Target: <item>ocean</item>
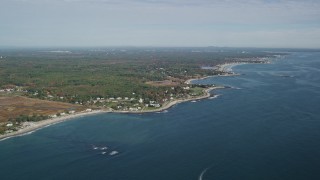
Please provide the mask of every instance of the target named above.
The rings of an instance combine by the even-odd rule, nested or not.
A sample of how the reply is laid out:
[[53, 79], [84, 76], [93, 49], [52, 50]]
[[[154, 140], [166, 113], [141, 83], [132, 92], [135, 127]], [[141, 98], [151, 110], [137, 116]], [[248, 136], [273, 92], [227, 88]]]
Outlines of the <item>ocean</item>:
[[161, 113], [129, 114], [120, 114], [108, 113], [82, 117], [41, 129], [28, 135], [8, 139], [0, 142], [0, 180], [94, 180], [98, 179], [113, 180], [237, 180], [320, 180], [320, 53], [312, 52], [295, 52], [281, 58], [273, 59], [271, 64], [247, 64], [233, 67], [234, 71], [243, 75], [228, 77], [211, 77], [203, 80], [199, 80], [195, 83], [227, 85], [233, 88], [217, 90], [212, 92], [219, 95], [217, 98], [179, 104]]

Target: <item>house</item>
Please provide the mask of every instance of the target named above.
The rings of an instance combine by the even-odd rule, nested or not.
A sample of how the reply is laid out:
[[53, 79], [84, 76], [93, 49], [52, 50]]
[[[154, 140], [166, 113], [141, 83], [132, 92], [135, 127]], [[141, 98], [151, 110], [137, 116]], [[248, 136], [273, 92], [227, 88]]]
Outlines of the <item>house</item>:
[[160, 104], [149, 104], [149, 106], [159, 108], [160, 106]]
[[5, 126], [8, 127], [12, 127], [14, 125], [11, 123], [9, 123]]
[[141, 98], [139, 99], [139, 103], [143, 103], [144, 100]]
[[129, 111], [138, 111], [138, 108], [131, 108], [130, 106]]
[[70, 114], [74, 114], [75, 112], [76, 111], [72, 110], [68, 112]]

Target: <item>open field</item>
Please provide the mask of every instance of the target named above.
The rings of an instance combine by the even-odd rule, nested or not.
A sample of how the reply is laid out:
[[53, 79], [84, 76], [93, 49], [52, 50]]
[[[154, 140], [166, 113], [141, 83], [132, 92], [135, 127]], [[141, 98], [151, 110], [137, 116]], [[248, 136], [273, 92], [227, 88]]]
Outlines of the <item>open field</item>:
[[55, 114], [73, 110], [76, 111], [80, 111], [85, 109], [83, 106], [66, 103], [43, 100], [42, 100], [30, 98], [18, 96], [12, 96], [8, 97], [0, 97], [0, 122], [5, 122], [10, 118], [14, 119], [21, 115], [25, 115], [30, 116], [35, 115], [33, 114], [47, 116]]

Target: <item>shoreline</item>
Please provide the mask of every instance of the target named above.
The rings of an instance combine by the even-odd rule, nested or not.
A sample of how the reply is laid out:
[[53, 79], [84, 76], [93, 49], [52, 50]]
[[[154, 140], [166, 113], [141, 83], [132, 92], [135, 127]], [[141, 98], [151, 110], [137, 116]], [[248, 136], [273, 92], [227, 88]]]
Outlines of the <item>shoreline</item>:
[[112, 113], [119, 113], [136, 114], [148, 113], [155, 112], [161, 112], [166, 110], [180, 103], [197, 100], [205, 99], [210, 97], [211, 95], [210, 91], [218, 89], [223, 89], [227, 87], [221, 86], [215, 86], [213, 87], [212, 87], [204, 89], [204, 95], [195, 97], [188, 98], [182, 99], [178, 99], [171, 101], [168, 102], [164, 104], [163, 105], [162, 107], [155, 109], [146, 110], [136, 111], [109, 111]]
[[212, 95], [209, 93], [213, 90], [226, 88], [223, 86], [213, 86], [215, 87], [211, 87], [204, 90], [204, 95], [190, 98], [173, 100], [166, 103], [161, 107], [156, 109], [147, 110], [135, 111], [113, 111], [104, 109], [96, 110], [90, 112], [86, 112], [84, 111], [73, 114], [57, 117], [44, 120], [36, 122], [24, 122], [21, 128], [18, 130], [11, 133], [4, 134], [0, 135], [0, 141], [1, 141], [14, 137], [22, 136], [25, 135], [30, 134], [37, 130], [59, 123], [77, 118], [87, 116], [99, 114], [104, 113], [137, 114], [149, 113], [156, 112], [161, 112], [166, 110], [176, 105], [181, 103], [195, 100], [199, 100], [208, 98]]
[[[84, 111], [73, 114], [52, 118], [36, 122], [25, 122], [20, 129], [11, 133], [5, 134], [0, 135], [0, 141], [2, 141], [14, 137], [25, 135], [32, 133], [37, 130], [62, 122], [76, 118], [86, 116], [98, 114], [103, 113], [116, 113], [137, 114], [157, 112], [161, 112], [166, 110], [178, 104], [185, 102], [199, 100], [208, 98], [212, 95], [209, 93], [213, 90], [227, 88], [223, 86], [214, 86], [205, 89], [204, 94], [200, 96], [187, 98], [183, 99], [178, 99], [165, 103], [162, 107], [155, 109], [136, 111], [114, 111], [103, 109], [87, 112]], [[218, 76], [230, 76], [241, 75], [233, 73], [231, 68], [237, 65], [246, 64], [248, 63], [225, 63], [227, 64], [217, 65], [218, 70], [227, 74], [220, 75], [208, 76], [199, 78], [189, 79], [184, 84], [191, 84], [193, 80], [198, 80]], [[226, 71], [226, 69], [230, 70], [232, 71]]]
[[249, 64], [250, 63], [242, 62], [232, 62], [234, 63], [229, 63], [221, 64], [216, 66], [218, 71], [222, 72], [223, 74], [214, 75], [210, 76], [207, 76], [199, 78], [195, 78], [189, 79], [185, 81], [185, 84], [192, 84], [192, 81], [199, 80], [201, 80], [213, 77], [224, 77], [233, 76], [237, 76], [242, 75], [233, 72], [232, 68], [239, 65]]
[[81, 112], [73, 114], [63, 116], [54, 118], [52, 118], [36, 122], [23, 122], [25, 123], [25, 127], [11, 133], [5, 134], [0, 135], [0, 141], [1, 141], [14, 137], [25, 135], [29, 134], [37, 130], [62, 122], [76, 118], [92, 115], [95, 115], [101, 113], [105, 113], [109, 111], [99, 110], [95, 110], [97, 111], [85, 112]]

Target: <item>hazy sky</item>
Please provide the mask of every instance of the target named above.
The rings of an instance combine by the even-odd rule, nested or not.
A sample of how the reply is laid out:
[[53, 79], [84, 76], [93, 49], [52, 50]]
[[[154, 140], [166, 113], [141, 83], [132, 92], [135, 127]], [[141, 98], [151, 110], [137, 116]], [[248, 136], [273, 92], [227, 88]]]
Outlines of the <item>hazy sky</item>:
[[0, 0], [0, 46], [231, 46], [236, 47], [240, 46], [251, 47], [295, 47], [320, 48], [320, 0]]

